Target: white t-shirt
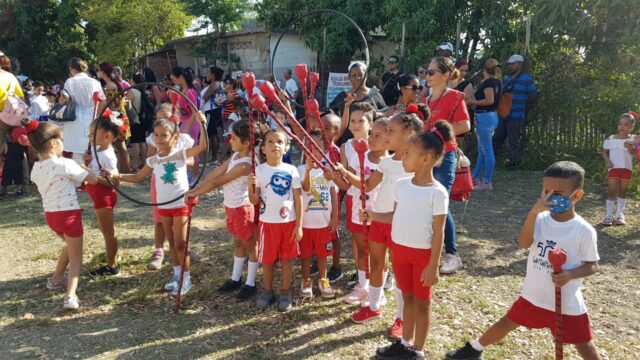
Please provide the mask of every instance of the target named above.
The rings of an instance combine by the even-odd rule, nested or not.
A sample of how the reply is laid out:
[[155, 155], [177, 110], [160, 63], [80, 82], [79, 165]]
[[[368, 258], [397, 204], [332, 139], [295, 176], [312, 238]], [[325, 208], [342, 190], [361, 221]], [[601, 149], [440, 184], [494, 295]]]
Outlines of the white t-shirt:
[[267, 223], [286, 223], [296, 220], [294, 205], [294, 200], [293, 189], [301, 189], [300, 176], [295, 166], [283, 162], [278, 167], [272, 167], [268, 163], [264, 163], [256, 168], [257, 186], [260, 190], [261, 205], [260, 206], [260, 221]]
[[[185, 149], [193, 147], [194, 143], [195, 143], [194, 139], [189, 135], [188, 134], [180, 133], [179, 137], [175, 145], [175, 149]], [[146, 139], [146, 143], [156, 148], [157, 150], [157, 146], [155, 142], [155, 138], [154, 133], [151, 133]]]
[[31, 105], [29, 109], [30, 114], [29, 118], [38, 120], [42, 116], [48, 116], [48, 114], [50, 107], [48, 99], [42, 95], [34, 96], [30, 98]]
[[[222, 186], [224, 198], [223, 205], [229, 208], [236, 208], [250, 204], [248, 196], [248, 176], [241, 176], [227, 183]], [[244, 163], [251, 164], [251, 157], [249, 156], [238, 159], [238, 153], [234, 153], [228, 166], [226, 173], [230, 172], [237, 165]]]
[[[157, 202], [160, 203], [168, 201], [185, 194], [189, 189], [189, 184], [187, 174], [187, 169], [186, 162], [188, 158], [186, 149], [175, 149], [172, 153], [165, 157], [161, 156], [159, 153], [147, 159], [146, 164], [152, 168], [156, 180], [155, 183], [157, 195]], [[181, 198], [168, 204], [157, 206], [161, 209], [171, 209], [180, 208], [185, 206], [183, 199]]]
[[[360, 189], [353, 186], [349, 189], [355, 189], [355, 193], [352, 198], [352, 217], [351, 221], [355, 224], [363, 224], [360, 220], [359, 213], [362, 207], [361, 198], [360, 200], [361, 194]], [[376, 203], [380, 188], [380, 184], [372, 189], [368, 189], [367, 193], [366, 206], [367, 209], [372, 209], [374, 203]], [[378, 169], [378, 164], [372, 163], [369, 159], [369, 151], [364, 155], [365, 161], [365, 179], [368, 179], [374, 171]], [[356, 154], [355, 162], [350, 161], [350, 165], [354, 170], [356, 176], [360, 177], [360, 171], [359, 160]]]
[[37, 186], [42, 198], [43, 205], [45, 212], [54, 212], [80, 209], [76, 192], [76, 187], [80, 186], [89, 173], [74, 161], [66, 158], [59, 157], [35, 162], [31, 174], [31, 179]]
[[[310, 171], [310, 192], [302, 191], [303, 221], [303, 228], [316, 229], [323, 228], [327, 228], [331, 219], [332, 206], [330, 189], [335, 186], [333, 182], [326, 179], [321, 168], [315, 168]], [[305, 176], [306, 165], [300, 165], [298, 170], [302, 177]]]
[[[567, 260], [561, 269], [570, 270], [579, 267], [585, 262], [592, 262], [600, 260], [597, 249], [597, 234], [594, 228], [579, 215], [566, 222], [558, 222], [552, 218], [550, 212], [546, 211], [537, 215], [534, 231], [534, 240], [529, 252], [527, 264], [527, 270], [522, 290], [522, 297], [536, 306], [551, 311], [555, 311], [555, 287], [552, 281], [553, 268], [548, 261], [548, 253], [557, 246], [563, 249], [567, 252]], [[582, 278], [571, 280], [562, 287], [562, 314], [576, 316], [588, 312], [581, 292]]]
[[295, 91], [296, 93], [298, 91], [298, 87], [296, 81], [292, 78], [291, 78], [286, 81], [285, 86], [285, 91], [290, 99], [294, 99], [295, 95]]
[[603, 145], [603, 149], [609, 150], [609, 159], [614, 164], [613, 168], [622, 168], [632, 170], [633, 166], [632, 155], [630, 154], [628, 149], [624, 146], [625, 142], [633, 142], [636, 136], [632, 135], [627, 139], [616, 139], [612, 136], [606, 139]]
[[380, 190], [376, 201], [373, 205], [373, 211], [384, 213], [393, 211], [394, 203], [394, 192], [396, 184], [399, 179], [413, 176], [413, 173], [405, 173], [401, 160], [394, 160], [392, 155], [383, 157], [378, 165], [377, 171], [382, 174], [382, 181], [380, 184]]
[[223, 135], [223, 137], [229, 136], [231, 134], [233, 125], [238, 121], [240, 120], [240, 116], [237, 113], [233, 112], [228, 116], [229, 123], [226, 130]]
[[[106, 170], [113, 171], [117, 171], [117, 158], [113, 147], [112, 146], [102, 151], [98, 151], [97, 156], [99, 159], [101, 167]], [[100, 174], [100, 169], [96, 160], [96, 157], [93, 146], [91, 146], [91, 161], [89, 167], [92, 172], [96, 174]]]
[[207, 86], [203, 88], [200, 92], [199, 96], [201, 100], [200, 101], [200, 110], [204, 112], [210, 110], [211, 108], [211, 103], [212, 97], [205, 101], [203, 101], [204, 97], [205, 94], [211, 85], [207, 85]]
[[393, 217], [392, 226], [392, 239], [395, 243], [408, 247], [420, 249], [430, 249], [433, 235], [433, 217], [439, 215], [445, 215], [448, 211], [448, 194], [446, 188], [438, 182], [429, 187], [417, 186], [412, 183], [412, 178], [403, 178], [398, 181], [395, 188], [394, 195], [396, 207]]

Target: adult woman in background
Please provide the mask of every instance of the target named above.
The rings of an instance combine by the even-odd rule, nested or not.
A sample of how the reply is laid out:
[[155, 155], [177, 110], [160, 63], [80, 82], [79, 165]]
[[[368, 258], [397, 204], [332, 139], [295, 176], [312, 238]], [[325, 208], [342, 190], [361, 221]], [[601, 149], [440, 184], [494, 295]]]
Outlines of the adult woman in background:
[[[144, 166], [147, 157], [146, 138], [147, 127], [139, 121], [137, 124], [131, 123], [131, 136], [129, 140], [131, 147], [131, 172], [136, 172]], [[141, 117], [142, 107], [142, 93], [137, 87], [131, 87], [127, 92], [127, 98], [130, 104], [130, 110], [135, 111], [139, 118]], [[133, 75], [132, 79], [134, 86], [143, 82], [143, 78], [141, 74], [138, 73]]]
[[[431, 111], [431, 121], [425, 125], [425, 131], [430, 131], [434, 122], [444, 119], [450, 123], [457, 137], [470, 131], [470, 118], [464, 101], [465, 97], [463, 93], [448, 87], [449, 83], [457, 81], [460, 77], [460, 73], [455, 67], [453, 61], [448, 57], [435, 57], [429, 64], [427, 71], [427, 81], [433, 92], [425, 101]], [[455, 273], [462, 265], [462, 260], [457, 253], [456, 242], [456, 230], [452, 214], [448, 212], [445, 228], [445, 254], [440, 271], [444, 274]], [[445, 154], [442, 164], [434, 169], [434, 176], [449, 192], [454, 182], [457, 163], [456, 150], [457, 146], [456, 141], [445, 143]]]
[[[113, 80], [117, 77], [114, 74], [114, 68], [110, 63], [104, 62], [99, 65], [98, 76], [104, 84], [106, 97], [109, 104], [109, 109], [126, 115], [127, 101], [123, 94], [118, 95], [122, 89], [120, 82]], [[127, 130], [119, 135], [118, 139], [113, 144], [116, 152], [118, 163], [118, 170], [123, 173], [129, 172], [130, 168], [130, 160], [126, 143], [131, 135], [130, 124], [127, 120], [126, 124]]]
[[501, 77], [501, 73], [497, 59], [488, 59], [483, 66], [483, 79], [479, 85], [473, 97], [467, 97], [467, 104], [474, 107], [476, 112], [477, 120], [478, 157], [474, 168], [473, 175], [475, 186], [475, 190], [493, 190], [492, 179], [495, 166], [495, 159], [492, 141], [493, 134], [498, 124], [497, 105], [502, 90]]
[[[455, 66], [458, 70], [461, 76], [457, 80], [450, 82], [449, 86], [456, 90], [461, 92], [465, 94], [465, 98], [472, 98], [474, 93], [474, 89], [472, 80], [469, 75], [469, 64], [465, 59], [460, 59], [455, 62]], [[468, 114], [469, 112], [470, 126], [470, 130], [468, 134], [473, 132], [475, 128], [475, 117], [474, 108], [470, 106], [466, 103]], [[466, 134], [462, 134], [456, 138], [459, 146], [463, 146], [463, 141]]]
[[[164, 92], [159, 86], [155, 85], [149, 85], [146, 90], [148, 91], [149, 99], [154, 103], [155, 111], [156, 112], [158, 111], [161, 104], [168, 101], [165, 90]], [[154, 73], [149, 67], [143, 69], [144, 81], [150, 83], [157, 83], [156, 77]]]
[[405, 110], [408, 105], [417, 103], [418, 97], [420, 92], [422, 88], [419, 84], [419, 78], [412, 74], [402, 74], [398, 80], [398, 86], [400, 90], [401, 94], [396, 105], [390, 106], [384, 114], [385, 117], [390, 117], [397, 112]]
[[[196, 118], [196, 114], [198, 110], [198, 95], [193, 85], [193, 74], [187, 69], [180, 67], [174, 67], [170, 76], [173, 84], [179, 86], [182, 91], [196, 107], [195, 110], [182, 96], [178, 101], [178, 106], [180, 122], [180, 132], [190, 135], [196, 144], [198, 142], [200, 131], [200, 126]], [[194, 164], [192, 172], [193, 178], [197, 178], [199, 174], [199, 157], [194, 157]]]
[[[64, 150], [71, 154], [71, 158], [79, 164], [83, 164], [83, 155], [88, 150], [90, 125], [93, 120], [93, 115], [94, 105], [93, 96], [94, 92], [99, 92], [103, 97], [104, 95], [100, 82], [89, 77], [87, 73], [88, 67], [84, 61], [78, 58], [72, 58], [68, 63], [70, 78], [66, 80], [62, 94], [68, 96], [67, 101], [72, 101], [75, 105], [76, 111], [75, 113], [76, 117], [75, 121], [56, 123], [62, 128], [64, 135], [63, 142]], [[104, 108], [99, 104], [100, 109]]]
[[203, 89], [201, 93], [202, 109], [208, 119], [207, 130], [210, 146], [210, 158], [214, 163], [217, 166], [220, 162], [218, 158], [218, 129], [222, 127], [222, 116], [224, 92], [221, 85], [224, 72], [222, 69], [215, 66], [211, 66], [206, 75], [207, 87]]

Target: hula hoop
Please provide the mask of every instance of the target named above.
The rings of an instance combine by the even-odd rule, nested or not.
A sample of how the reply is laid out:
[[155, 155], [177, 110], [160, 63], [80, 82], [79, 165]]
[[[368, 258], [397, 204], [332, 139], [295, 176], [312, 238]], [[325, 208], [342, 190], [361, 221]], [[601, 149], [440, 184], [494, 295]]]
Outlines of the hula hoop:
[[[271, 72], [275, 78], [274, 66], [278, 48], [282, 39], [291, 29], [298, 22], [307, 17], [320, 13], [329, 13], [341, 16], [352, 24], [359, 34], [364, 44], [365, 60], [366, 71], [365, 72], [362, 83], [355, 91], [356, 92], [364, 86], [369, 70], [370, 58], [368, 44], [364, 33], [354, 20], [345, 14], [339, 11], [331, 9], [317, 9], [309, 12], [291, 21], [285, 29], [280, 35], [274, 47], [271, 62]], [[298, 108], [304, 109], [304, 104], [300, 104], [290, 98], [289, 102], [293, 104]], [[335, 105], [342, 105], [346, 102], [344, 101]], [[306, 99], [306, 94], [304, 96]]]
[[[109, 107], [119, 96], [124, 96], [129, 89], [134, 88], [142, 88], [142, 92], [148, 86], [159, 86], [175, 92], [188, 102], [189, 106], [196, 112], [198, 112], [197, 106], [183, 93], [172, 87], [160, 83], [144, 82], [145, 83], [135, 84], [126, 90], [122, 90], [115, 94], [105, 105], [105, 109]], [[174, 199], [159, 203], [152, 203], [138, 200], [128, 195], [112, 182], [110, 178], [106, 177], [106, 181], [121, 195], [127, 199], [139, 205], [146, 206], [157, 206], [166, 205], [182, 199], [185, 195], [180, 195]], [[97, 121], [93, 128], [93, 143], [92, 148], [95, 155], [96, 153], [95, 159], [99, 169], [102, 173], [103, 168], [100, 163], [96, 144], [97, 136]], [[193, 185], [188, 188], [193, 189], [199, 182], [204, 173], [207, 162], [205, 161], [202, 165], [200, 173]], [[208, 137], [205, 137], [206, 149], [204, 154], [208, 154], [209, 150], [209, 146]], [[204, 124], [204, 129], [206, 132], [207, 124]], [[99, 119], [103, 114], [98, 114]], [[131, 124], [128, 125], [131, 129]]]

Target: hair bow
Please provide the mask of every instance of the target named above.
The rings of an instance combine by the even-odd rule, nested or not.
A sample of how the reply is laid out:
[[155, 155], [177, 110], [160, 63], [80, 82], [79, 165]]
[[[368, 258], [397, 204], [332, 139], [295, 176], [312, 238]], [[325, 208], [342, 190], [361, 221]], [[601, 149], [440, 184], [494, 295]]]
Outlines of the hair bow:
[[424, 116], [416, 104], [412, 103], [413, 104], [408, 105], [405, 110], [407, 113], [411, 113], [417, 115], [420, 120], [425, 121]]

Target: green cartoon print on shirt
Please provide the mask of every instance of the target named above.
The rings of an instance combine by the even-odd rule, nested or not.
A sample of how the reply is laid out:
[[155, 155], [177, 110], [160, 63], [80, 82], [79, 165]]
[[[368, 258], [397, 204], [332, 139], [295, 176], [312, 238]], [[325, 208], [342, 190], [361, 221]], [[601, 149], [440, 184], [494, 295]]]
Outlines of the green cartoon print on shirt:
[[175, 183], [177, 179], [175, 175], [176, 171], [177, 171], [176, 164], [173, 162], [168, 162], [164, 164], [163, 163], [164, 172], [163, 176], [160, 178], [163, 180], [164, 184], [173, 184]]

